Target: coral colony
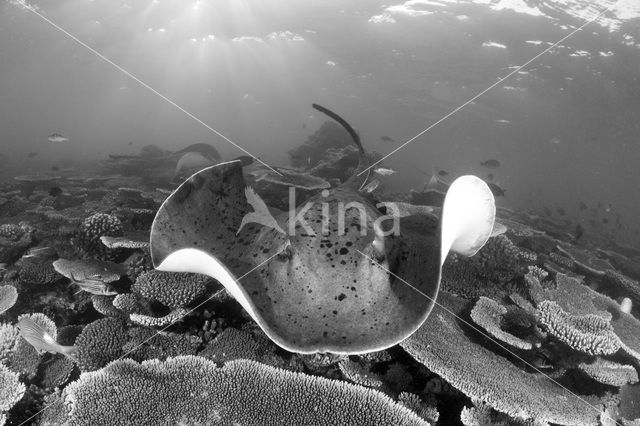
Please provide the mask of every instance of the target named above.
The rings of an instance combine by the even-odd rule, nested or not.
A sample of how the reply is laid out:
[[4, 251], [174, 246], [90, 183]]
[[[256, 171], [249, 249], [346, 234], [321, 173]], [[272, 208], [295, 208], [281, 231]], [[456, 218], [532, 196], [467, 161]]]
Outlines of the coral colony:
[[[639, 416], [640, 323], [637, 318], [640, 301], [640, 252], [603, 246], [596, 235], [585, 233], [579, 243], [556, 222], [495, 206], [492, 188], [475, 176], [460, 176], [450, 184], [436, 177], [421, 190], [392, 195], [383, 188], [390, 169], [377, 163], [378, 173], [365, 173], [381, 156], [369, 152], [346, 121], [322, 106], [313, 107], [332, 118], [290, 154], [290, 164], [271, 170], [247, 160], [223, 161], [215, 150], [198, 143], [172, 154], [150, 145], [136, 155], [116, 155], [92, 168], [20, 177], [2, 186], [0, 205], [0, 424], [86, 425], [91, 424], [340, 424], [359, 425], [498, 424], [575, 425], [632, 424]], [[172, 183], [177, 161], [191, 151], [212, 162], [176, 186]], [[295, 188], [296, 201], [289, 206], [289, 192]], [[482, 160], [485, 167], [498, 167], [495, 161]]]

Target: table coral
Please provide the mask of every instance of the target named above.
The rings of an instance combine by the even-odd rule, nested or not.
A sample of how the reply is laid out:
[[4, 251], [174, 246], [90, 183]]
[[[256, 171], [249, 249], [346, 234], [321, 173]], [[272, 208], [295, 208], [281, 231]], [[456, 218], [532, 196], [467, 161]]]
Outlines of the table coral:
[[171, 308], [181, 308], [190, 304], [205, 294], [207, 290], [206, 283], [212, 281], [209, 277], [199, 274], [167, 272], [153, 270], [140, 274], [131, 289], [146, 299], [155, 300]]
[[638, 382], [638, 374], [633, 366], [621, 364], [600, 358], [596, 358], [592, 363], [580, 363], [577, 368], [582, 371], [590, 377], [600, 383], [618, 387], [628, 384], [633, 384]]
[[148, 327], [165, 327], [181, 321], [185, 316], [189, 314], [189, 311], [183, 308], [176, 308], [164, 316], [156, 317], [148, 315], [137, 313], [131, 313], [129, 317], [131, 321], [137, 324]]
[[42, 425], [66, 424], [70, 425], [103, 424], [117, 425], [140, 424], [222, 424], [263, 425], [332, 425], [340, 424], [359, 425], [429, 425], [426, 421], [379, 392], [346, 383], [283, 370], [246, 360], [230, 361], [220, 368], [213, 362], [200, 357], [182, 356], [162, 362], [155, 360], [139, 364], [128, 359], [112, 363], [102, 370], [81, 375], [80, 379], [66, 387], [62, 393], [51, 400], [54, 406], [44, 414]]
[[468, 327], [461, 324], [452, 314], [460, 316], [467, 307], [468, 302], [441, 292], [438, 300], [446, 309], [437, 305], [428, 320], [416, 333], [401, 343], [402, 347], [417, 360], [471, 398], [484, 401], [499, 411], [521, 419], [533, 419], [565, 425], [596, 425], [601, 405], [594, 396], [577, 395], [561, 387], [542, 374], [526, 372], [502, 356], [497, 355], [469, 338], [467, 333], [476, 333]]
[[471, 317], [477, 325], [481, 327], [491, 335], [500, 341], [523, 350], [531, 350], [533, 347], [532, 343], [511, 334], [501, 329], [501, 323], [504, 317], [507, 313], [507, 309], [503, 306], [491, 299], [481, 296], [471, 312]]
[[538, 318], [547, 331], [552, 335], [575, 350], [591, 355], [607, 355], [617, 352], [621, 343], [608, 320], [598, 315], [593, 314], [579, 315], [572, 315], [564, 311], [555, 301], [544, 301], [538, 305]]

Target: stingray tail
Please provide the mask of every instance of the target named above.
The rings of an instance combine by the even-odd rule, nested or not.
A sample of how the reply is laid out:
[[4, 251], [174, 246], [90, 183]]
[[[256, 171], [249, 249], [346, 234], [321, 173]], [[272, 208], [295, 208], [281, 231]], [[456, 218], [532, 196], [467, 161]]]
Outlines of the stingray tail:
[[[360, 158], [356, 173], [347, 181], [356, 185], [360, 191], [365, 187], [369, 179], [372, 170], [366, 170], [370, 167], [370, 161], [365, 151], [358, 133], [347, 121], [334, 112], [320, 105], [313, 103], [311, 107], [325, 114], [340, 124], [349, 133], [358, 149], [360, 154]], [[365, 170], [368, 172], [362, 175], [364, 176], [359, 176], [360, 172]]]

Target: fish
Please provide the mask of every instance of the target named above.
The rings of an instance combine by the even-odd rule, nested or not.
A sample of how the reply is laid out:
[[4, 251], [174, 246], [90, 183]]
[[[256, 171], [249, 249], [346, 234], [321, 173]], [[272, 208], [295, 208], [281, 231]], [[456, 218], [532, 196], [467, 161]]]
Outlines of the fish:
[[198, 152], [185, 152], [179, 159], [176, 165], [174, 172], [174, 179], [182, 175], [186, 174], [190, 174], [195, 171], [211, 165], [216, 161], [214, 160], [213, 162], [208, 158]]
[[388, 136], [381, 136], [380, 139], [385, 142], [392, 143], [396, 142], [395, 141], [394, 139]]
[[375, 169], [374, 168], [373, 172], [383, 176], [387, 176], [396, 173], [396, 171], [392, 169], [388, 168], [380, 167]]
[[363, 187], [362, 187], [361, 191], [367, 193], [371, 193], [376, 190], [379, 186], [380, 185], [380, 181], [376, 179], [374, 179]]
[[557, 137], [553, 137], [555, 138], [551, 138], [549, 141], [550, 144], [554, 144], [556, 145], [561, 143], [561, 139]]
[[[157, 270], [204, 273], [216, 279], [227, 289], [271, 340], [287, 351], [308, 354], [326, 352], [345, 355], [377, 351], [395, 345], [409, 336], [422, 325], [432, 310], [438, 291], [442, 265], [450, 250], [468, 257], [475, 254], [489, 238], [495, 217], [495, 203], [492, 193], [483, 181], [474, 176], [462, 176], [452, 183], [442, 213], [441, 223], [431, 215], [416, 214], [398, 219], [381, 212], [382, 205], [359, 190], [370, 183], [368, 171], [376, 158], [365, 151], [358, 134], [345, 120], [326, 108], [313, 103], [313, 108], [333, 118], [347, 130], [359, 151], [359, 163], [352, 176], [339, 186], [317, 191], [301, 204], [290, 198], [291, 210], [274, 216], [275, 221], [285, 233], [257, 223], [247, 223], [237, 232], [245, 216], [255, 210], [256, 201], [247, 199], [246, 185], [240, 161], [224, 162], [200, 171], [183, 182], [165, 201], [156, 213], [150, 232], [150, 252], [153, 265]], [[401, 220], [403, 232], [391, 235], [387, 228], [396, 220]], [[415, 289], [420, 291], [427, 297], [416, 297]], [[415, 287], [406, 286], [398, 277]]]
[[114, 290], [112, 286], [108, 284], [101, 280], [99, 276], [93, 276], [85, 277], [79, 280], [71, 273], [71, 283], [79, 286], [81, 290], [90, 293], [90, 294], [108, 296], [116, 295], [119, 293]]
[[133, 145], [133, 143], [134, 142], [130, 141], [128, 143], [129, 146]]
[[564, 216], [566, 215], [566, 211], [565, 209], [561, 207], [557, 207], [556, 210], [559, 216]]
[[488, 173], [487, 175], [487, 179], [489, 180], [493, 180], [494, 179], [494, 175], [492, 173]]
[[543, 208], [544, 213], [548, 216], [552, 216], [552, 210], [545, 206]]
[[501, 196], [505, 196], [505, 194], [506, 190], [494, 183], [489, 183], [487, 184], [494, 196], [498, 197]]
[[39, 154], [36, 152], [31, 152], [27, 154], [27, 158], [33, 158]]
[[579, 204], [579, 209], [580, 211], [584, 211], [588, 209], [588, 206], [582, 201], [580, 201]]
[[69, 138], [67, 138], [58, 133], [54, 133], [50, 135], [47, 138], [50, 142], [55, 143], [68, 142], [69, 140]]
[[449, 172], [448, 172], [444, 170], [439, 170], [438, 173], [438, 175], [443, 177], [449, 175]]
[[51, 170], [54, 171], [59, 171], [59, 167], [54, 165], [54, 166], [51, 167]]
[[306, 129], [306, 123], [303, 123], [302, 125], [302, 129]]
[[500, 163], [498, 160], [492, 159], [490, 159], [479, 163], [481, 164], [480, 165], [487, 168], [494, 169], [499, 168], [501, 164]]
[[19, 331], [20, 335], [40, 353], [46, 352], [62, 354], [71, 358], [74, 358], [77, 351], [77, 346], [64, 346], [57, 343], [54, 336], [46, 330], [46, 328], [27, 316], [20, 319], [16, 325]]

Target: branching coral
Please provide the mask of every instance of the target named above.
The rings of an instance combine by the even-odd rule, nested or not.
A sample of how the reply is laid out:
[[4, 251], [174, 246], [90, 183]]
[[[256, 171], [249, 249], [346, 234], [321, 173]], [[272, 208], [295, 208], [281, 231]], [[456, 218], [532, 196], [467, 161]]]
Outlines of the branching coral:
[[79, 253], [85, 256], [95, 256], [101, 258], [108, 258], [113, 254], [112, 250], [105, 247], [100, 240], [101, 236], [120, 237], [123, 235], [123, 229], [120, 220], [115, 216], [104, 213], [97, 213], [86, 218], [80, 225], [77, 232], [71, 243], [81, 252]]
[[11, 355], [15, 348], [19, 335], [18, 331], [16, 327], [10, 324], [0, 324], [0, 363], [5, 364], [9, 362]]
[[65, 424], [71, 425], [100, 424], [122, 425], [129, 424], [195, 424], [292, 425], [304, 424], [323, 425], [348, 424], [356, 426], [377, 424], [428, 425], [425, 421], [379, 392], [349, 384], [287, 371], [244, 360], [232, 361], [219, 368], [213, 362], [200, 357], [184, 356], [161, 362], [154, 360], [139, 364], [130, 360], [116, 361], [100, 371], [84, 374], [56, 397], [51, 411], [45, 412], [42, 425]]
[[592, 363], [579, 363], [578, 368], [590, 377], [600, 383], [618, 387], [628, 384], [633, 384], [638, 382], [638, 374], [633, 366], [621, 364], [600, 358], [596, 358]]
[[116, 318], [104, 318], [93, 322], [86, 326], [74, 342], [77, 347], [77, 352], [76, 356], [78, 366], [83, 372], [97, 370], [122, 355], [122, 349], [128, 339], [128, 335], [123, 321]]
[[132, 290], [147, 299], [156, 300], [165, 305], [171, 308], [180, 308], [188, 305], [205, 294], [207, 289], [206, 284], [211, 279], [207, 276], [198, 274], [167, 272], [152, 270], [141, 274], [133, 285]]
[[593, 314], [579, 315], [571, 315], [564, 311], [555, 301], [543, 301], [538, 306], [538, 319], [549, 333], [575, 350], [591, 355], [606, 355], [616, 353], [620, 347], [621, 343], [608, 320], [598, 315]]
[[479, 344], [469, 339], [466, 333], [475, 333], [465, 326], [461, 325], [451, 313], [461, 316], [466, 307], [466, 302], [445, 293], [440, 293], [439, 300], [446, 310], [437, 305], [423, 326], [413, 335], [401, 343], [402, 347], [417, 360], [470, 397], [486, 402], [497, 410], [515, 418], [526, 419], [533, 419], [567, 425], [596, 425], [599, 412], [599, 402], [592, 397], [585, 395], [579, 397], [556, 384], [541, 374], [526, 372], [503, 357], [493, 353]]
[[475, 323], [485, 329], [490, 335], [507, 344], [523, 350], [531, 350], [533, 347], [532, 343], [511, 334], [501, 329], [501, 323], [504, 317], [507, 313], [507, 309], [503, 306], [491, 299], [481, 296], [471, 312], [471, 317]]
[[17, 291], [15, 287], [11, 285], [4, 285], [0, 287], [0, 315], [15, 305], [16, 301], [17, 301], [18, 295]]
[[434, 397], [425, 402], [417, 395], [406, 392], [401, 392], [398, 397], [398, 402], [400, 403], [414, 412], [420, 417], [434, 424], [438, 421], [439, 415], [437, 408], [437, 402]]

